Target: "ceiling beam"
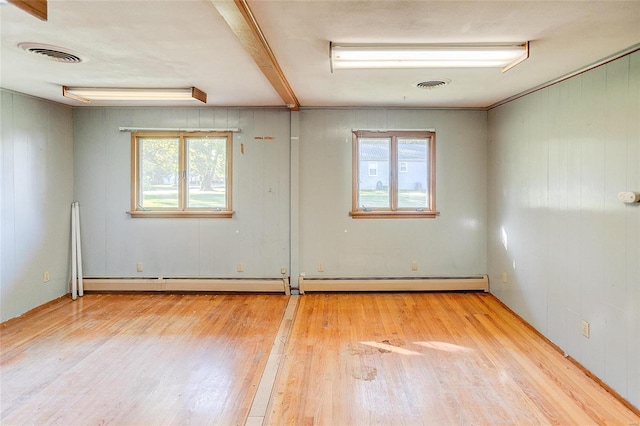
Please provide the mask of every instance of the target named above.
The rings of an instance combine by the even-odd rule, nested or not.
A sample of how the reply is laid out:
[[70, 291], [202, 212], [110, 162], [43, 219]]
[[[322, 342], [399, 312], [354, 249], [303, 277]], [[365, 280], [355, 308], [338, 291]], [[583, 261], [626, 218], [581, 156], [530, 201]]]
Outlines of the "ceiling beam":
[[8, 2], [23, 10], [32, 15], [44, 21], [47, 21], [48, 15], [47, 0], [8, 0]]
[[240, 41], [245, 49], [251, 56], [289, 109], [296, 111], [300, 109], [300, 105], [276, 59], [246, 0], [210, 0]]

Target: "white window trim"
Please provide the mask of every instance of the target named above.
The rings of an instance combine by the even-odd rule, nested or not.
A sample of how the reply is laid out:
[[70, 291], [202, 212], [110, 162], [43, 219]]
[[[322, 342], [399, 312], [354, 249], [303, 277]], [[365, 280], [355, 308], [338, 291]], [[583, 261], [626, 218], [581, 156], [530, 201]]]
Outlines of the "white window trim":
[[368, 165], [368, 176], [373, 177], [377, 177], [378, 175], [378, 163], [376, 162], [369, 162]]

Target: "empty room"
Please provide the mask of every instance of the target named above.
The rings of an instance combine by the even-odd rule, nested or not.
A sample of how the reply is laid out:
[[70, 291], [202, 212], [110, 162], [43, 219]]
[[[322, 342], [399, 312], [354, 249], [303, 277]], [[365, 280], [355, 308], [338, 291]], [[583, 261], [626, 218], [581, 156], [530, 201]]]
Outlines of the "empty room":
[[8, 0], [0, 3], [0, 424], [5, 425], [370, 425], [640, 425], [640, 1], [128, 0]]

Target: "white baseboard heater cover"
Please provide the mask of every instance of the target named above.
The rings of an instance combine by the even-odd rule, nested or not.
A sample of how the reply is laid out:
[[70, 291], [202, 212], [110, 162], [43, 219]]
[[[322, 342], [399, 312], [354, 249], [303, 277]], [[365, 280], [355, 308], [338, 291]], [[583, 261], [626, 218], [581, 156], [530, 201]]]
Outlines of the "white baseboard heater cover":
[[365, 291], [480, 291], [489, 292], [489, 286], [488, 275], [470, 275], [472, 276], [448, 277], [400, 277], [396, 278], [384, 277], [377, 278], [373, 277], [361, 278], [315, 277], [299, 277], [299, 289], [301, 294], [308, 292], [337, 292], [342, 291], [346, 292]]
[[290, 294], [289, 277], [279, 278], [171, 278], [167, 277], [145, 278], [84, 277], [84, 291], [128, 291], [141, 292], [145, 291], [156, 292], [178, 292], [182, 291], [193, 292], [265, 292]]

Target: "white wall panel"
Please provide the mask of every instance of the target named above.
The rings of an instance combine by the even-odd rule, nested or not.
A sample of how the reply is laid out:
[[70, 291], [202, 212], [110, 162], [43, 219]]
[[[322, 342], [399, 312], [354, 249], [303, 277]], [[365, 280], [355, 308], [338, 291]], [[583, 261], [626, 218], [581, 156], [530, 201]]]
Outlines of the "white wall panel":
[[[626, 299], [625, 310], [627, 329], [627, 350], [629, 354], [627, 366], [627, 380], [630, 395], [636, 395], [635, 405], [640, 407], [640, 362], [635, 362], [633, 356], [637, 360], [640, 356], [640, 287], [637, 283], [640, 275], [640, 213], [637, 206], [625, 206], [625, 216], [626, 230], [625, 234], [626, 248], [626, 268], [625, 283], [636, 283], [636, 285], [625, 285]], [[626, 167], [627, 171], [626, 189], [635, 188], [640, 189], [640, 142], [640, 119], [640, 77], [640, 54], [635, 54], [630, 57], [628, 80], [627, 121], [626, 119], [627, 159]]]
[[[640, 292], [638, 284], [640, 256], [640, 206], [625, 205], [616, 199], [618, 191], [640, 191], [640, 67], [640, 54], [636, 53], [489, 111], [489, 270], [492, 292], [544, 334], [636, 406], [640, 405]], [[585, 339], [581, 332], [581, 320], [590, 322], [591, 336]], [[504, 270], [509, 278], [506, 284], [500, 281]], [[503, 228], [509, 244], [503, 244]]]
[[626, 298], [626, 253], [627, 243], [626, 238], [620, 238], [626, 231], [625, 214], [626, 206], [617, 199], [617, 193], [626, 188], [627, 167], [627, 128], [619, 122], [619, 117], [627, 117], [626, 112], [629, 106], [629, 89], [628, 85], [629, 61], [615, 61], [606, 68], [606, 90], [604, 101], [604, 117], [606, 122], [602, 127], [603, 132], [602, 137], [605, 142], [604, 165], [604, 213], [609, 220], [605, 231], [604, 274], [603, 296], [606, 303], [603, 310], [605, 333], [604, 351], [605, 371], [611, 385], [617, 388], [627, 387], [627, 373], [629, 366], [627, 354], [619, 352], [617, 348], [626, 346], [628, 324], [624, 321]]
[[[75, 160], [73, 165], [76, 175], [83, 177], [74, 181], [74, 194], [84, 194], [80, 207], [82, 238], [85, 242], [82, 246], [90, 246], [94, 256], [87, 257], [83, 255], [83, 271], [90, 270], [97, 275], [102, 275], [106, 273], [105, 268], [106, 235], [105, 230], [106, 210], [101, 201], [105, 199], [106, 184], [105, 179], [105, 145], [96, 143], [93, 147], [88, 144], [74, 144], [74, 158], [82, 158], [82, 162]], [[106, 111], [102, 109], [81, 108], [74, 111], [74, 139], [92, 140], [104, 138], [104, 125], [106, 117]]]
[[[377, 109], [317, 109], [300, 111], [300, 118], [300, 271], [310, 275], [345, 276], [395, 276], [454, 275], [484, 273], [486, 269], [486, 113], [482, 111], [456, 111]], [[352, 128], [369, 129], [436, 128], [436, 205], [442, 214], [435, 219], [352, 219], [348, 214], [351, 208], [352, 190]], [[411, 261], [417, 261], [419, 271], [411, 272]], [[317, 272], [319, 262], [324, 264], [324, 272]]]
[[0, 90], [2, 134], [1, 149], [2, 166], [0, 207], [1, 211], [0, 234], [2, 248], [0, 286], [2, 301], [0, 305], [0, 315], [3, 320], [20, 314], [22, 310], [27, 308], [20, 309], [16, 312], [7, 312], [4, 305], [10, 301], [14, 304], [20, 303], [19, 300], [27, 298], [17, 293], [22, 288], [17, 280], [15, 238], [16, 240], [15, 223], [16, 210], [15, 205], [15, 183], [14, 172], [15, 168], [14, 153], [14, 126], [10, 125], [13, 121], [14, 111], [13, 107], [14, 95], [10, 93]]
[[[83, 244], [86, 275], [116, 276], [279, 276], [281, 267], [289, 267], [289, 111], [269, 109], [205, 108], [80, 108], [75, 110], [75, 166], [78, 183], [76, 196], [82, 207], [87, 243]], [[236, 213], [232, 219], [202, 219], [132, 218], [124, 212], [130, 210], [130, 133], [118, 131], [121, 126], [160, 128], [241, 128], [240, 132], [234, 134], [233, 153], [233, 208]], [[244, 263], [244, 273], [236, 272], [237, 263]], [[137, 262], [145, 265], [142, 274], [136, 271]]]
[[547, 289], [546, 300], [548, 315], [546, 333], [552, 341], [566, 341], [567, 323], [564, 302], [567, 298], [567, 284], [565, 278], [569, 248], [567, 242], [568, 211], [567, 206], [567, 187], [568, 177], [567, 173], [568, 151], [567, 144], [563, 143], [566, 138], [566, 134], [563, 130], [563, 126], [566, 121], [566, 112], [561, 108], [566, 92], [562, 90], [563, 86], [551, 86], [548, 92], [549, 125], [548, 136], [548, 212], [554, 212], [554, 219], [548, 220], [547, 249]]
[[[0, 282], [0, 321], [12, 318], [66, 293], [68, 288], [70, 209], [73, 191], [73, 173], [72, 112], [71, 108], [2, 90], [2, 177], [1, 214], [2, 264]], [[42, 276], [49, 271], [50, 281], [45, 283]]]

